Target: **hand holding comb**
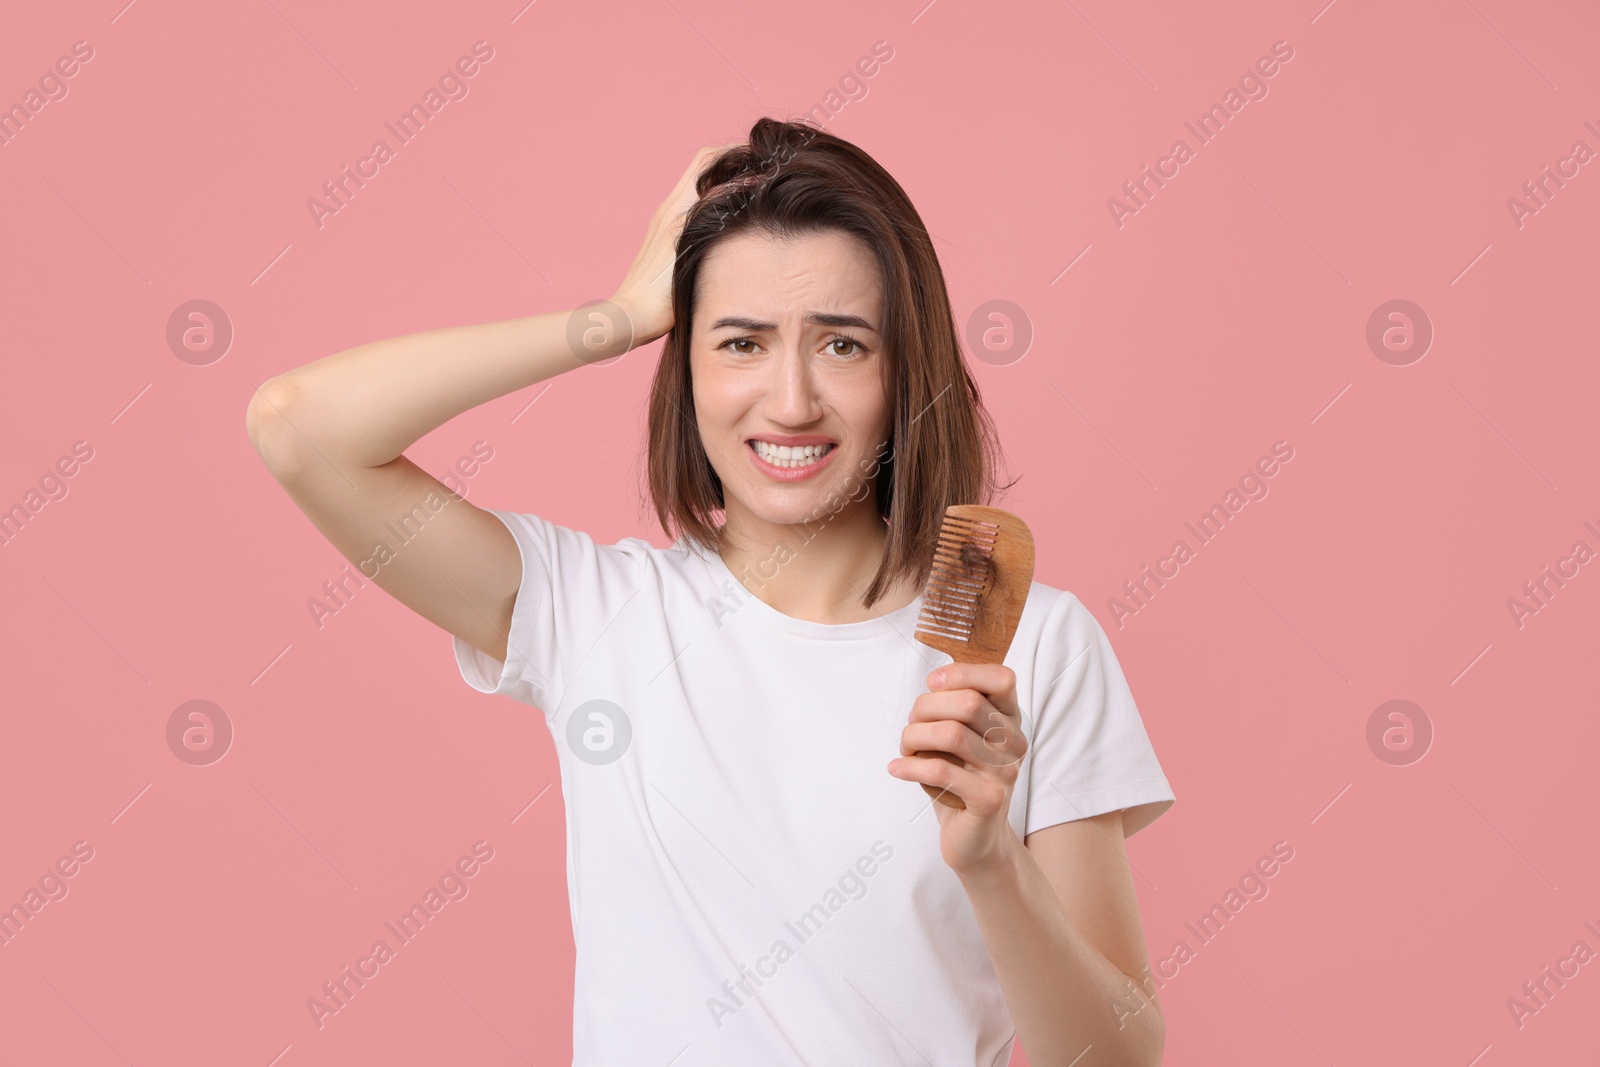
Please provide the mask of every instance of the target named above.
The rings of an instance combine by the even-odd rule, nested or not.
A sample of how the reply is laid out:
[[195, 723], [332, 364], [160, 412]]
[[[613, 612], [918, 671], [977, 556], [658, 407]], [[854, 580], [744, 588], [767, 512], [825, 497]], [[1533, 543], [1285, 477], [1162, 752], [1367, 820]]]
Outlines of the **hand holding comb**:
[[[1028, 527], [1018, 516], [1002, 509], [979, 505], [953, 505], [946, 508], [914, 638], [962, 663], [1003, 663], [1017, 627], [1032, 581], [1035, 558], [1034, 540]], [[952, 792], [921, 783], [929, 796], [950, 807], [965, 808], [964, 802]], [[916, 756], [941, 758], [962, 767], [964, 761], [944, 751], [917, 751]]]

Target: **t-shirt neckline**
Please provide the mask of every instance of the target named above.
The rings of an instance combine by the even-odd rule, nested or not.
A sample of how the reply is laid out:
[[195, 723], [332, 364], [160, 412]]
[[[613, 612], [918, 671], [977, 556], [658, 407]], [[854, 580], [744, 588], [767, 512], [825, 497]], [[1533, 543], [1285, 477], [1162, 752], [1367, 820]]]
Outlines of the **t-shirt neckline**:
[[722, 587], [725, 581], [731, 582], [736, 595], [742, 597], [736, 612], [741, 614], [747, 612], [764, 623], [792, 635], [822, 640], [846, 641], [879, 639], [911, 628], [921, 611], [924, 596], [921, 592], [907, 605], [874, 618], [854, 622], [831, 624], [797, 618], [786, 614], [769, 605], [742, 583], [717, 553], [694, 545], [685, 536], [672, 546], [679, 551], [690, 552], [699, 557], [708, 568], [715, 585]]

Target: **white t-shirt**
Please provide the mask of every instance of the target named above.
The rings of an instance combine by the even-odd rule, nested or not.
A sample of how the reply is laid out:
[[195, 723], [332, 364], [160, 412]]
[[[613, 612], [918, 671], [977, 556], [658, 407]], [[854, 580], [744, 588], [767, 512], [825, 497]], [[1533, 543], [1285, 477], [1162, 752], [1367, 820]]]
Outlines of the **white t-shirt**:
[[[749, 592], [716, 554], [695, 550], [685, 537], [666, 550], [635, 537], [600, 546], [588, 534], [527, 514], [493, 511], [517, 538], [523, 567], [504, 665], [455, 637], [456, 662], [469, 685], [541, 708], [556, 745], [566, 809], [568, 889], [575, 944], [574, 1067], [705, 1067], [709, 1065], [916, 1065], [990, 1067], [1007, 1063], [1016, 1031], [964, 888], [940, 855], [934, 803], [922, 787], [886, 772], [927, 674], [951, 658], [912, 639], [922, 599], [872, 620], [830, 626], [784, 615]], [[1005, 664], [1014, 670], [1027, 744], [1008, 815], [1019, 837], [1057, 823], [1122, 809], [1129, 836], [1170, 808], [1174, 798], [1103, 629], [1073, 594], [1034, 581]]]

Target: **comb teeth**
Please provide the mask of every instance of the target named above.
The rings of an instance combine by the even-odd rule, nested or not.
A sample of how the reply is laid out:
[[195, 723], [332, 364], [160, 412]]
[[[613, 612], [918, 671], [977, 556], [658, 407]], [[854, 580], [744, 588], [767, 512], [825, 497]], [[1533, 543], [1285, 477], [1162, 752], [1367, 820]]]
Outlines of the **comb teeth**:
[[942, 523], [917, 628], [919, 632], [965, 642], [971, 639], [980, 607], [993, 585], [993, 554], [999, 532], [998, 524], [970, 520], [947, 515]]

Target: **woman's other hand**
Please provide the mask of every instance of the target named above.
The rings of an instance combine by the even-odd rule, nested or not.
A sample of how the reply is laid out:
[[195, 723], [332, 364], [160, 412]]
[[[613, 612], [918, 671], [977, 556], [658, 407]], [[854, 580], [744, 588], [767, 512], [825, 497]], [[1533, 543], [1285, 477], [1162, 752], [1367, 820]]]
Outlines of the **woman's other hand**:
[[671, 300], [673, 266], [676, 256], [676, 247], [686, 215], [698, 199], [696, 184], [699, 175], [710, 162], [727, 150], [745, 142], [702, 146], [670, 193], [653, 214], [644, 242], [627, 274], [611, 299], [628, 314], [633, 328], [635, 345], [642, 345], [663, 336], [671, 329], [674, 320]]
[[[954, 663], [939, 668], [928, 676], [929, 692], [917, 697], [901, 739], [901, 757], [889, 763], [889, 773], [898, 778], [947, 790], [962, 799], [965, 809], [932, 801], [941, 827], [941, 857], [959, 876], [979, 875], [1006, 862], [1018, 840], [1008, 821], [1009, 806], [1020, 765], [1028, 746], [1022, 730], [1014, 671], [1001, 664]], [[939, 757], [914, 755], [918, 752], [948, 752], [960, 762], [954, 763]]]

